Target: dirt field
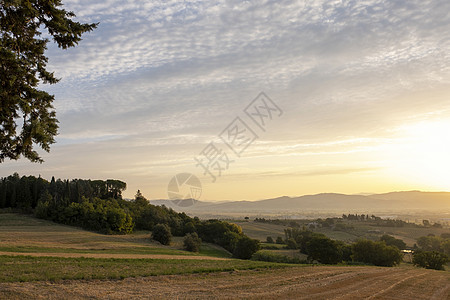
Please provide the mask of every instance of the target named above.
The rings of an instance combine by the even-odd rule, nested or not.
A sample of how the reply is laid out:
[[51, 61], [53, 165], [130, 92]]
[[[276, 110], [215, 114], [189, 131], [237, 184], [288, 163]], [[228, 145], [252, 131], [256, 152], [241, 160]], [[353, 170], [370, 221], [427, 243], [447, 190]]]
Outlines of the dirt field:
[[176, 275], [140, 278], [130, 278], [122, 280], [65, 281], [58, 282], [4, 283], [0, 284], [0, 298], [17, 299], [34, 299], [38, 298], [61, 299], [83, 299], [87, 298], [112, 299], [203, 299], [207, 298], [234, 299], [238, 298], [255, 299], [406, 299], [449, 299], [450, 291], [450, 274], [446, 272], [408, 268], [346, 267], [322, 267], [304, 267], [259, 271], [241, 271], [211, 274], [187, 275]]

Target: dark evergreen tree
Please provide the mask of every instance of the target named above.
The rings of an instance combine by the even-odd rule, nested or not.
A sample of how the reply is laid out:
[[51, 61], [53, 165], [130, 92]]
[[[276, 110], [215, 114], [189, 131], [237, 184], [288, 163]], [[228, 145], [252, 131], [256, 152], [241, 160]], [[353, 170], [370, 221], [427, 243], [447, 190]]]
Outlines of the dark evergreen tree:
[[[33, 162], [42, 162], [42, 157], [32, 148], [36, 145], [48, 152], [57, 132], [57, 120], [52, 103], [55, 97], [37, 88], [40, 83], [55, 84], [58, 80], [54, 75], [46, 69], [48, 59], [44, 54], [49, 39], [45, 36], [51, 37], [59, 47], [65, 49], [75, 46], [80, 40], [83, 33], [93, 30], [98, 24], [83, 24], [72, 20], [76, 15], [72, 12], [68, 12], [61, 8], [62, 4], [61, 0], [54, 0], [50, 1], [38, 0], [19, 1], [15, 0], [2, 0], [0, 8], [0, 101], [1, 105], [0, 116], [0, 163], [7, 158], [16, 160], [22, 155]], [[42, 37], [41, 32], [45, 28], [48, 34]], [[22, 122], [16, 122], [19, 117]], [[22, 129], [18, 128], [21, 123]]]

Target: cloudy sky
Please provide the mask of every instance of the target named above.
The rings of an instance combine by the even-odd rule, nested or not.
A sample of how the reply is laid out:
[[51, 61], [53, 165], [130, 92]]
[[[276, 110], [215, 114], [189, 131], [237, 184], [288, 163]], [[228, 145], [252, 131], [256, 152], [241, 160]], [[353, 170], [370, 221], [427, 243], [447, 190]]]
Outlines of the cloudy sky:
[[[3, 163], [0, 168], [0, 176], [6, 176], [16, 171], [21, 175], [64, 178], [119, 179], [129, 183], [125, 197], [132, 197], [139, 188], [148, 199], [167, 198], [168, 183], [175, 174], [187, 172], [196, 175], [203, 185], [202, 200], [252, 200], [287, 195], [292, 196], [323, 192], [353, 193], [419, 189], [424, 190], [450, 190], [450, 17], [450, 2], [446, 0], [365, 1], [215, 1], [64, 0], [65, 8], [75, 12], [80, 22], [101, 22], [96, 30], [87, 34], [77, 47], [63, 51], [49, 44], [49, 66], [62, 80], [56, 85], [42, 87], [56, 96], [55, 106], [60, 124], [59, 135], [49, 154], [43, 152], [44, 164], [34, 164], [23, 159]], [[256, 138], [237, 156], [221, 137], [238, 116]], [[243, 111], [263, 91], [282, 112], [273, 111], [272, 119], [267, 118], [263, 130]], [[219, 160], [223, 169], [220, 176], [211, 163], [209, 171], [216, 175], [216, 182], [194, 159], [205, 161], [213, 146], [220, 151]], [[225, 169], [224, 152], [229, 161]]]

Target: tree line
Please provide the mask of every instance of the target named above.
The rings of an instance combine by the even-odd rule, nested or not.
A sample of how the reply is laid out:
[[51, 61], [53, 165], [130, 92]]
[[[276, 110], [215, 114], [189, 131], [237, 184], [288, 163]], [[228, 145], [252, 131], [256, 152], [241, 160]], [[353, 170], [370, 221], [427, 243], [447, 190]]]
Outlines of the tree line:
[[449, 262], [450, 250], [450, 233], [444, 233], [440, 236], [436, 236], [432, 234], [425, 236], [419, 237], [417, 240], [417, 244], [418, 246], [414, 253], [413, 262], [414, 265], [430, 269], [444, 270], [444, 265]]
[[[360, 263], [391, 267], [399, 264], [403, 258], [402, 250], [407, 249], [406, 243], [402, 240], [386, 234], [382, 235], [377, 241], [362, 239], [350, 244], [347, 244], [341, 241], [333, 240], [323, 234], [311, 231], [304, 226], [303, 228], [288, 228], [284, 230], [285, 238], [277, 237], [276, 241], [270, 236], [267, 237], [267, 243], [275, 243], [279, 244], [284, 243], [286, 249], [297, 249], [302, 253], [308, 255], [307, 260], [310, 262], [315, 261], [325, 264], [335, 264], [343, 262], [348, 263]], [[432, 269], [443, 270], [445, 265], [449, 260], [448, 256], [450, 253], [450, 234], [444, 233], [439, 237], [432, 234], [418, 238], [413, 251], [409, 250], [413, 255], [412, 263], [417, 266]], [[264, 246], [265, 249], [278, 249], [278, 247]]]
[[288, 249], [298, 249], [302, 253], [308, 255], [308, 261], [317, 261], [324, 264], [335, 264], [343, 262], [351, 263], [355, 262], [389, 267], [395, 266], [401, 262], [403, 255], [398, 247], [389, 243], [396, 242], [394, 238], [390, 238], [385, 236], [379, 241], [373, 241], [361, 239], [351, 244], [347, 244], [341, 241], [333, 240], [323, 234], [314, 232], [305, 228], [289, 228], [285, 230], [285, 242]]
[[40, 177], [28, 176], [20, 176], [16, 173], [10, 176], [0, 179], [0, 208], [9, 208], [35, 214], [37, 217], [68, 225], [76, 226], [107, 234], [126, 234], [138, 230], [146, 230], [153, 231], [156, 226], [165, 225], [170, 231], [170, 235], [181, 236], [196, 234], [203, 241], [217, 244], [225, 248], [237, 258], [249, 259], [259, 248], [259, 241], [247, 237], [237, 225], [214, 219], [208, 220], [201, 220], [196, 217], [192, 218], [183, 213], [178, 213], [168, 207], [151, 205], [139, 190], [131, 201], [122, 198], [122, 193], [126, 188], [126, 183], [119, 180], [86, 180], [80, 179], [64, 180], [52, 178], [50, 182]]

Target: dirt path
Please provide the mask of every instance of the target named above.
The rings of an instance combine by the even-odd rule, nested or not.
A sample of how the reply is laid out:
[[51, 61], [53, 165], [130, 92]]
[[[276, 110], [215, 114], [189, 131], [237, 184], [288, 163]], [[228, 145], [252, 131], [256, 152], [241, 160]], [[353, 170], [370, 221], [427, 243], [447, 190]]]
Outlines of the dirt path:
[[0, 284], [0, 298], [17, 299], [34, 298], [63, 299], [83, 299], [87, 298], [108, 299], [232, 299], [240, 298], [251, 299], [444, 299], [449, 299], [450, 289], [450, 273], [420, 269], [390, 268], [360, 267], [298, 267], [278, 270], [244, 271], [210, 274], [161, 276], [142, 278], [133, 278], [117, 281], [106, 280], [80, 281], [64, 281], [57, 283], [43, 282], [21, 283], [8, 283]]
[[206, 256], [173, 255], [153, 254], [118, 254], [96, 253], [33, 253], [11, 252], [1, 252], [0, 250], [0, 255], [19, 256], [48, 257], [54, 257], [77, 258], [81, 257], [90, 258], [112, 258], [135, 259], [173, 259], [196, 260], [227, 260], [227, 258], [221, 258]]

